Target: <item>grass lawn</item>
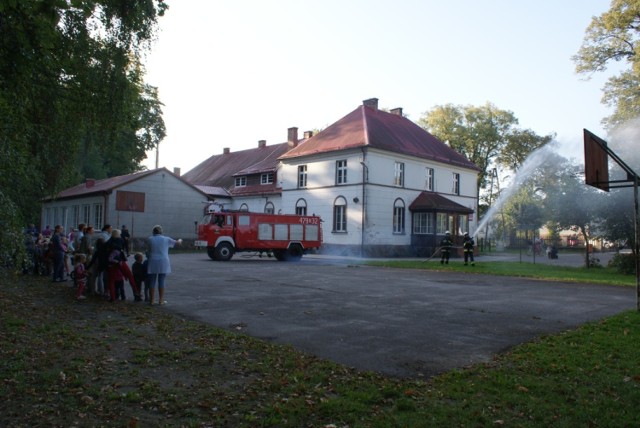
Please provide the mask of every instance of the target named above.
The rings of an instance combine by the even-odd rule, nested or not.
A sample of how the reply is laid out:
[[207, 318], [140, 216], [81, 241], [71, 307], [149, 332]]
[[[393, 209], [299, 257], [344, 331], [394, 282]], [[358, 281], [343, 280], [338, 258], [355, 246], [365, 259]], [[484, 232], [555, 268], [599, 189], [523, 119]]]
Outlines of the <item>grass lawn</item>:
[[585, 282], [627, 286], [635, 286], [636, 282], [635, 276], [619, 274], [614, 268], [604, 267], [593, 267], [588, 269], [583, 267], [573, 267], [530, 263], [487, 261], [483, 261], [473, 266], [465, 266], [459, 261], [452, 262], [447, 265], [441, 265], [439, 260], [422, 261], [418, 260], [409, 261], [403, 260], [377, 261], [366, 261], [366, 265], [380, 266], [403, 269], [416, 269], [461, 272], [521, 277], [535, 278], [553, 281]]
[[[43, 278], [2, 274], [0, 282], [0, 426], [227, 427], [257, 426], [326, 427], [554, 426], [563, 427], [585, 426], [638, 427], [640, 392], [640, 315], [635, 310], [522, 345], [496, 357], [491, 363], [460, 369], [429, 379], [397, 379], [355, 370], [292, 349], [177, 317], [166, 311], [129, 301], [110, 304], [95, 296], [79, 303], [74, 300], [72, 288], [63, 283], [54, 284]], [[540, 277], [545, 270], [552, 278], [581, 281], [580, 269], [536, 265], [529, 276], [521, 263], [476, 265], [476, 272]], [[605, 269], [590, 269], [586, 277], [593, 281], [601, 270], [598, 282], [635, 284], [635, 277], [621, 281]], [[447, 271], [464, 267], [449, 265]], [[442, 269], [434, 264], [427, 268]], [[405, 268], [425, 268], [409, 265]]]

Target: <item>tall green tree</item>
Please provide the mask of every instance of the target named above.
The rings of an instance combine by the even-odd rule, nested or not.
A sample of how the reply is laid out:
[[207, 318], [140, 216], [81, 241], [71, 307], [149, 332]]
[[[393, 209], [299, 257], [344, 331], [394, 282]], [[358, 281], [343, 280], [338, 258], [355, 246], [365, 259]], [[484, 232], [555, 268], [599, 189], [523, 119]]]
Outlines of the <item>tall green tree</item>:
[[[480, 194], [481, 189], [486, 189], [490, 183], [493, 168], [499, 167], [515, 171], [525, 160], [530, 153], [553, 139], [553, 135], [545, 136], [538, 136], [532, 131], [518, 128], [518, 121], [513, 112], [500, 109], [490, 103], [480, 106], [468, 105], [464, 106], [449, 104], [435, 107], [423, 115], [418, 122], [422, 127], [476, 164], [480, 169], [477, 185]], [[496, 195], [486, 195], [487, 199], [495, 199]]]
[[158, 20], [168, 8], [164, 0], [0, 0], [0, 114], [3, 119], [0, 128], [0, 185], [6, 197], [15, 203], [22, 218], [35, 222], [38, 217], [40, 199], [91, 175], [96, 178], [132, 172], [138, 169], [146, 151], [156, 145], [164, 136], [161, 105], [155, 89], [145, 84], [141, 61], [154, 37]]
[[[582, 165], [572, 165], [567, 161], [561, 168], [557, 168], [555, 173], [550, 176], [551, 180], [545, 188], [546, 192], [545, 206], [547, 215], [550, 225], [555, 226], [556, 230], [572, 230], [583, 237], [586, 244], [593, 238], [593, 233], [598, 230], [603, 220], [602, 215], [606, 200], [603, 197], [603, 192], [598, 191], [591, 187], [584, 184], [584, 178], [582, 174]], [[585, 249], [585, 265], [589, 268], [589, 254]]]
[[610, 129], [630, 119], [640, 116], [640, 58], [638, 54], [640, 50], [640, 0], [612, 0], [610, 9], [601, 15], [593, 18], [586, 30], [583, 42], [577, 53], [572, 58], [576, 65], [576, 72], [586, 75], [604, 71], [613, 63], [624, 62], [629, 66], [617, 75], [610, 77], [603, 90], [603, 103], [613, 107], [613, 114], [602, 121]]

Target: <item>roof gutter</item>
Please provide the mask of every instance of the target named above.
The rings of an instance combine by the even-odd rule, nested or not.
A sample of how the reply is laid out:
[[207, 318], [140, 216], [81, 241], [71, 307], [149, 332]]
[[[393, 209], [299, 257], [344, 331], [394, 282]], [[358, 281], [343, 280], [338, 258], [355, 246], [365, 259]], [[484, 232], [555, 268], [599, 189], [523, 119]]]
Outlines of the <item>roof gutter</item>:
[[367, 151], [366, 147], [361, 147], [362, 155], [362, 160], [360, 163], [362, 166], [362, 195], [361, 218], [361, 257], [364, 256], [365, 235], [366, 223], [366, 206], [367, 208], [366, 199], [366, 183], [368, 180], [368, 166], [366, 165], [367, 155]]

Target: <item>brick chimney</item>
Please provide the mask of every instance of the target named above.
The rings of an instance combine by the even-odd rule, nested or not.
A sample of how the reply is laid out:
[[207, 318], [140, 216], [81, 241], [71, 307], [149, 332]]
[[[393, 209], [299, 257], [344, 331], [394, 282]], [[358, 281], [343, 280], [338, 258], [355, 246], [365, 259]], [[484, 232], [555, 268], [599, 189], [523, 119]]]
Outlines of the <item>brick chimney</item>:
[[312, 137], [313, 135], [313, 131], [305, 131], [304, 134], [304, 139], [308, 139]]
[[91, 178], [87, 178], [85, 181], [85, 186], [86, 188], [90, 188], [94, 187], [95, 183], [96, 180]]
[[290, 127], [292, 128], [288, 128], [288, 145], [291, 147], [296, 147], [298, 143], [298, 128], [296, 127]]
[[224, 148], [223, 149], [223, 154], [229, 154], [230, 152], [230, 148], [226, 147]]
[[259, 140], [258, 142], [258, 146], [259, 148], [263, 148], [266, 147], [266, 140]]
[[178, 167], [174, 167], [173, 171], [174, 175], [175, 175], [179, 177], [181, 176], [181, 169]]
[[372, 98], [363, 101], [363, 105], [375, 109], [373, 110], [378, 110], [378, 99], [376, 98]]
[[398, 107], [398, 108], [391, 109], [390, 112], [392, 114], [400, 116], [403, 116], [403, 111], [402, 107]]

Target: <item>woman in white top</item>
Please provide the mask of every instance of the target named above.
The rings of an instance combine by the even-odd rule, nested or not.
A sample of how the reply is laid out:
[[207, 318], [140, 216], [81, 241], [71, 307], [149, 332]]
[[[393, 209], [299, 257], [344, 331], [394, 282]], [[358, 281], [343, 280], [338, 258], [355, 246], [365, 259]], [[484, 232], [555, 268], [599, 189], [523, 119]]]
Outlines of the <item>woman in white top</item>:
[[158, 283], [159, 304], [165, 304], [164, 298], [165, 278], [167, 274], [171, 273], [171, 268], [169, 256], [169, 248], [173, 248], [176, 244], [179, 245], [182, 243], [182, 239], [175, 240], [169, 237], [162, 235], [163, 231], [161, 225], [156, 225], [153, 229], [153, 235], [148, 238], [149, 246], [147, 274], [148, 272], [150, 304], [153, 305], [156, 282]]

